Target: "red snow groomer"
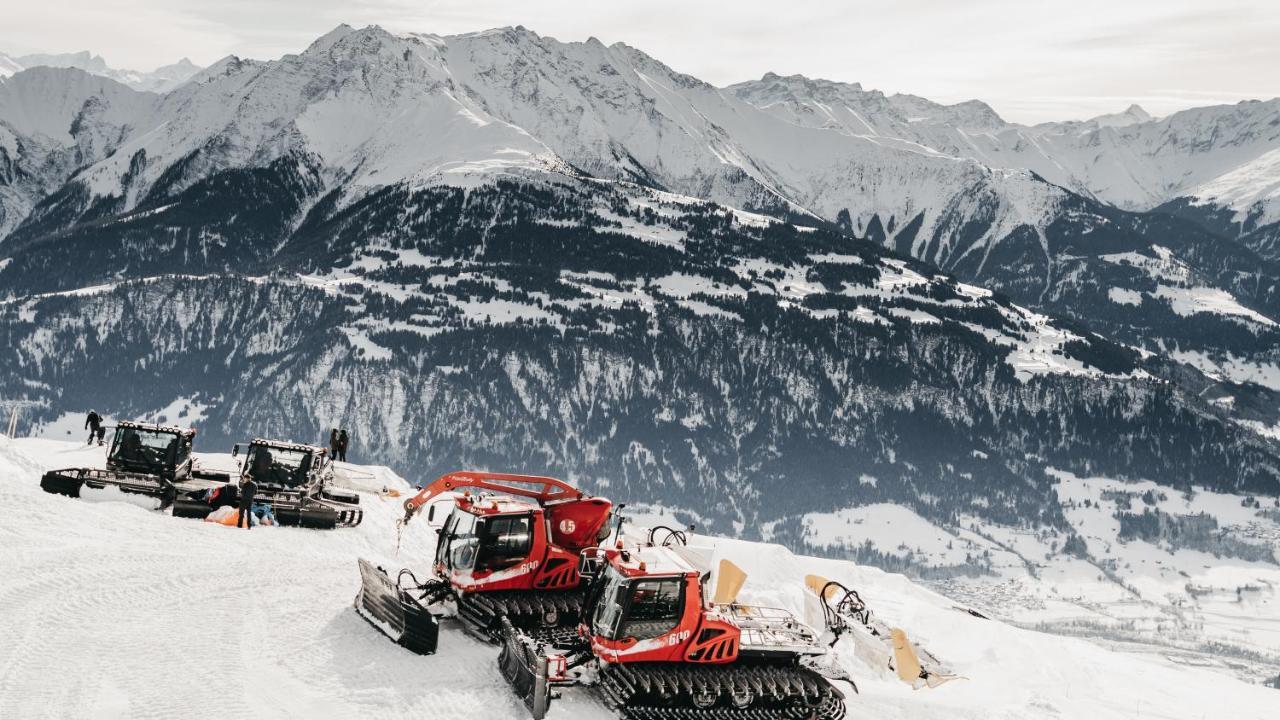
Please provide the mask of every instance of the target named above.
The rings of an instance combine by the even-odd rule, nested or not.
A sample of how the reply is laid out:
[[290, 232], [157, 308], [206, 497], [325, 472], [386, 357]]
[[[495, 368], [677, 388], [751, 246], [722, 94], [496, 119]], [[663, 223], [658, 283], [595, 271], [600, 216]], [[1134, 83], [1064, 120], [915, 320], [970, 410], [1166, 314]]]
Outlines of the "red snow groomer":
[[404, 503], [404, 525], [429, 504], [428, 521], [433, 521], [438, 507], [430, 503], [445, 493], [455, 493], [450, 514], [439, 528], [432, 577], [423, 583], [409, 569], [402, 569], [394, 582], [383, 568], [359, 559], [363, 583], [354, 605], [361, 615], [398, 643], [417, 653], [434, 653], [438, 621], [430, 609], [450, 603], [467, 627], [495, 640], [501, 639], [504, 618], [512, 625], [544, 639], [573, 637], [585, 594], [578, 567], [579, 554], [610, 535], [611, 501], [588, 495], [556, 478], [503, 473], [455, 472], [443, 476]]
[[714, 598], [705, 589], [710, 576], [696, 553], [678, 545], [630, 549], [596, 549], [583, 552], [581, 574], [592, 579], [583, 612], [576, 646], [553, 647], [508, 625], [499, 661], [500, 669], [536, 719], [545, 716], [556, 686], [594, 685], [621, 717], [640, 720], [840, 720], [845, 714], [844, 696], [830, 679], [852, 680], [827, 661], [828, 647], [817, 632], [785, 610], [737, 603], [737, 596], [747, 576], [732, 562], [721, 560]]

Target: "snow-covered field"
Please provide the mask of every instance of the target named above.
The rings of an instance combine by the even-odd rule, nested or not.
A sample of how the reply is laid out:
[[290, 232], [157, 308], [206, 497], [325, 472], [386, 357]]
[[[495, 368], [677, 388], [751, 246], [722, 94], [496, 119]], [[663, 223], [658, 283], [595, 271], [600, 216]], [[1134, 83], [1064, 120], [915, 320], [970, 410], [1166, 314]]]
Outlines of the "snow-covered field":
[[[1280, 506], [1276, 500], [1200, 490], [1185, 494], [1149, 481], [1127, 482], [1105, 478], [1085, 478], [1053, 471], [1070, 530], [1084, 545], [1084, 551], [1067, 552], [1068, 532], [1001, 526], [962, 514], [959, 528], [939, 527], [905, 507], [881, 504], [851, 508], [833, 513], [812, 513], [800, 519], [810, 545], [839, 551], [871, 541], [876, 550], [926, 570], [986, 566], [987, 574], [929, 581], [931, 587], [1020, 626], [1085, 637], [1127, 651], [1159, 655], [1186, 664], [1214, 667], [1256, 683], [1280, 676]], [[1218, 543], [1203, 549], [1124, 535], [1117, 514], [1141, 515], [1146, 512], [1213, 525], [1206, 535]]]
[[[521, 718], [525, 715], [496, 670], [496, 651], [445, 623], [438, 655], [420, 658], [394, 645], [366, 624], [350, 606], [359, 584], [356, 557], [424, 569], [435, 537], [424, 522], [407, 528], [397, 557], [394, 524], [399, 501], [376, 493], [382, 486], [406, 491], [408, 484], [385, 469], [345, 466], [340, 474], [361, 491], [366, 520], [358, 528], [329, 531], [263, 527], [249, 532], [172, 517], [119, 501], [92, 502], [45, 494], [37, 486], [42, 469], [101, 463], [101, 450], [61, 440], [0, 438], [0, 605], [0, 718], [97, 717]], [[1179, 666], [1158, 656], [1118, 653], [1087, 641], [1049, 635], [969, 616], [948, 600], [901, 577], [846, 562], [794, 556], [779, 546], [695, 536], [715, 557], [731, 557], [750, 573], [743, 599], [804, 612], [803, 576], [814, 571], [858, 588], [881, 617], [904, 628], [968, 679], [918, 692], [856, 659], [850, 649], [838, 644], [839, 659], [857, 680], [863, 693], [849, 700], [849, 718], [1089, 718], [1273, 718], [1280, 693], [1212, 670]], [[608, 717], [610, 713], [586, 691], [574, 689], [554, 705], [550, 717], [565, 720]], [[226, 455], [204, 455], [206, 464], [226, 465]]]

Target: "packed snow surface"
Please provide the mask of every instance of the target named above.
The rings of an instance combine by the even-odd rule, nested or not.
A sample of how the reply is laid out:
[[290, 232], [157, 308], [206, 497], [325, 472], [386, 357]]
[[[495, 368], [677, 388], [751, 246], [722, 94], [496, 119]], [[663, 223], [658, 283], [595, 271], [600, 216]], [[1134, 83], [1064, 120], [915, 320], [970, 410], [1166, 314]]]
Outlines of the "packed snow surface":
[[[42, 469], [101, 463], [101, 449], [58, 440], [0, 438], [0, 502], [8, 510], [0, 534], [0, 685], [0, 718], [83, 717], [420, 717], [501, 719], [527, 717], [496, 669], [497, 650], [444, 623], [438, 655], [420, 658], [393, 644], [360, 618], [350, 606], [359, 584], [356, 557], [425, 571], [435, 537], [425, 522], [408, 526], [397, 555], [394, 524], [400, 500], [379, 494], [380, 488], [408, 491], [409, 484], [384, 468], [340, 466], [342, 481], [361, 491], [366, 520], [358, 528], [329, 531], [269, 527], [247, 531], [182, 519], [117, 501], [92, 502], [45, 494], [37, 486]], [[881, 618], [907, 631], [966, 677], [934, 690], [914, 691], [880, 669], [866, 666], [841, 641], [837, 658], [856, 679], [862, 692], [848, 701], [850, 718], [1146, 718], [1273, 718], [1277, 691], [1243, 683], [1225, 674], [1112, 651], [1086, 641], [1043, 634], [969, 616], [948, 600], [901, 577], [842, 561], [797, 557], [779, 546], [697, 536], [691, 542], [715, 559], [728, 556], [750, 573], [742, 600], [804, 612], [803, 575], [815, 572], [856, 587]], [[609, 711], [586, 689], [567, 689], [548, 717], [563, 720], [609, 717]], [[224, 467], [232, 461], [226, 455], [206, 455], [201, 462]]]

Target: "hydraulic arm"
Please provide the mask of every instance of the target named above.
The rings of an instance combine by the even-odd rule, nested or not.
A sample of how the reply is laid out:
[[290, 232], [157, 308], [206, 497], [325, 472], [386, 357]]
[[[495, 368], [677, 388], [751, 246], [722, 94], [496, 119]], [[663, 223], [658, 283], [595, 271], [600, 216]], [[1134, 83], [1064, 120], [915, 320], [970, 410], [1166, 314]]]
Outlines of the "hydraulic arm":
[[585, 496], [582, 492], [565, 482], [551, 477], [505, 473], [495, 473], [472, 471], [459, 471], [443, 475], [404, 503], [405, 513], [400, 523], [408, 523], [422, 507], [443, 493], [468, 489], [488, 490], [500, 494], [535, 499], [542, 507], [556, 502], [578, 500]]

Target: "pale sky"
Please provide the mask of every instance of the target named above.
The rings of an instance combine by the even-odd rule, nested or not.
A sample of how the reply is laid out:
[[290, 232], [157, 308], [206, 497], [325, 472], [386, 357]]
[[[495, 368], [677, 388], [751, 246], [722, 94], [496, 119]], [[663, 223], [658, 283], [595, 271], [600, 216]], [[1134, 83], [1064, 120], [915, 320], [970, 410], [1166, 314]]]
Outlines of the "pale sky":
[[93, 51], [114, 67], [147, 70], [185, 56], [204, 66], [228, 54], [267, 60], [304, 49], [313, 39], [343, 22], [356, 26], [377, 24], [394, 31], [450, 34], [518, 24], [563, 41], [581, 41], [593, 35], [606, 43], [624, 41], [685, 72], [717, 85], [757, 78], [767, 71], [862, 83], [864, 88], [921, 95], [944, 103], [981, 98], [1007, 119], [1020, 122], [1082, 118], [1119, 111], [1135, 101], [1157, 116], [1190, 106], [1280, 97], [1280, 0], [824, 0], [739, 0], [735, 2], [578, 0], [43, 0], [7, 3], [0, 26], [0, 53]]

